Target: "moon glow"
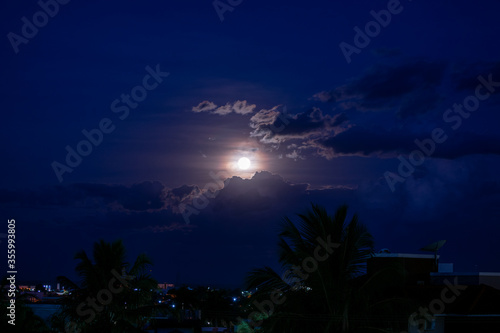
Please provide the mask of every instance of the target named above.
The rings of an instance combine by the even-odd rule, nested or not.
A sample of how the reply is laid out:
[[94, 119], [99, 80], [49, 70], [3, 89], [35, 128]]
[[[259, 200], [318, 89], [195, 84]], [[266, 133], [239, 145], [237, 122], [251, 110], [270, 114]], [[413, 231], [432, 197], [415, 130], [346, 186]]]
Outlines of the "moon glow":
[[244, 170], [248, 169], [250, 167], [251, 163], [249, 159], [245, 157], [241, 157], [238, 161], [237, 164], [239, 168], [239, 169]]

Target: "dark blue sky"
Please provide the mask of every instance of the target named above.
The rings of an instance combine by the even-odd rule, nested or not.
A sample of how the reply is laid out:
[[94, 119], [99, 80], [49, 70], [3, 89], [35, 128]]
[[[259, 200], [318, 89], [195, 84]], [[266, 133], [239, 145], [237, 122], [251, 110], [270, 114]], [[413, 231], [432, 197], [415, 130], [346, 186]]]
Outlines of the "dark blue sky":
[[[500, 48], [497, 41], [499, 2], [425, 1], [302, 1], [220, 0], [216, 9], [212, 1], [106, 1], [71, 1], [65, 4], [48, 0], [47, 15], [35, 0], [2, 3], [0, 23], [4, 37], [1, 47], [2, 150], [0, 204], [3, 219], [16, 218], [19, 280], [52, 280], [58, 275], [73, 276], [75, 251], [90, 250], [94, 241], [123, 239], [130, 255], [146, 252], [155, 260], [154, 275], [159, 281], [232, 285], [241, 285], [244, 274], [255, 267], [275, 264], [278, 223], [283, 216], [303, 212], [311, 202], [323, 204], [332, 212], [346, 202], [374, 234], [377, 250], [386, 247], [395, 252], [413, 252], [435, 240], [448, 239], [441, 256], [443, 262], [455, 262], [456, 270], [500, 271], [498, 240], [500, 216], [500, 114]], [[244, 155], [253, 163], [248, 170], [239, 170], [235, 162]], [[192, 208], [199, 212], [186, 218]]]

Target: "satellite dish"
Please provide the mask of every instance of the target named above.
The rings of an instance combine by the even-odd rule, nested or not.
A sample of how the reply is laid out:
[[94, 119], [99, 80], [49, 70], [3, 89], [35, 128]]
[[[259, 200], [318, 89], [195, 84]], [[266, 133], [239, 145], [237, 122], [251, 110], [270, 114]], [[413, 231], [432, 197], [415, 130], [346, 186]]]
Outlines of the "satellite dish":
[[436, 242], [435, 242], [428, 245], [420, 249], [422, 251], [436, 252], [438, 250], [446, 243], [446, 240], [441, 240]]
[[434, 252], [435, 266], [436, 270], [437, 269], [438, 263], [437, 256], [437, 252], [446, 242], [446, 240], [442, 240], [435, 242], [428, 245], [420, 249], [422, 251]]

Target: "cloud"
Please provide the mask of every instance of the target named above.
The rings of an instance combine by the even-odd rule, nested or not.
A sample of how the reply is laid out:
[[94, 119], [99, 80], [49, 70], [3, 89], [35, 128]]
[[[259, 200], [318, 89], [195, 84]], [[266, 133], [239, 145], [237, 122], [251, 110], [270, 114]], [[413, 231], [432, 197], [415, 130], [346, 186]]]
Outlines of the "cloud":
[[306, 159], [298, 153], [297, 150], [293, 150], [293, 151], [294, 152], [284, 155], [288, 158], [292, 159], [296, 161], [298, 159]]
[[313, 99], [316, 100], [323, 102], [327, 102], [332, 100], [335, 97], [330, 92], [326, 91], [322, 91], [313, 95]]
[[178, 214], [182, 213], [180, 208], [192, 202], [194, 198], [199, 197], [203, 192], [195, 185], [183, 185], [179, 187], [169, 190], [165, 195], [165, 207], [170, 208], [173, 212]]
[[[185, 185], [172, 189], [162, 187], [160, 182], [143, 182], [134, 186], [99, 184], [86, 184], [46, 187], [36, 190], [0, 191], [0, 196], [3, 200], [2, 209], [8, 206], [10, 214], [18, 220], [20, 231], [29, 230], [26, 241], [37, 245], [56, 234], [59, 241], [45, 244], [55, 251], [63, 243], [69, 264], [73, 254], [99, 238], [110, 239], [123, 238], [131, 252], [146, 251], [156, 263], [155, 274], [161, 276], [176, 268], [168, 254], [176, 252], [178, 261], [192, 264], [194, 274], [200, 270], [213, 270], [211, 258], [226, 258], [223, 264], [243, 259], [244, 265], [231, 267], [231, 274], [243, 274], [252, 265], [274, 264], [274, 253], [280, 221], [285, 215], [296, 221], [296, 213], [303, 213], [313, 203], [324, 205], [330, 215], [343, 203], [350, 205], [349, 214], [356, 213], [376, 239], [378, 248], [388, 247], [395, 252], [414, 251], [427, 243], [429, 235], [450, 241], [442, 254], [452, 261], [457, 261], [470, 251], [462, 246], [471, 236], [481, 246], [473, 252], [479, 259], [482, 252], [495, 248], [495, 237], [486, 237], [485, 232], [495, 236], [500, 228], [490, 222], [499, 218], [500, 182], [498, 175], [498, 156], [482, 156], [478, 159], [465, 158], [458, 161], [440, 159], [430, 161], [418, 176], [414, 174], [403, 183], [397, 194], [392, 193], [383, 179], [351, 187], [340, 184], [324, 184], [322, 189], [310, 189], [308, 184], [289, 182], [279, 175], [268, 172], [258, 172], [250, 179], [232, 177], [225, 182], [225, 186], [206, 208], [193, 218], [191, 225], [184, 224], [181, 215], [172, 212], [170, 205], [175, 200], [182, 201], [200, 193], [196, 185]], [[129, 204], [124, 198], [127, 193], [138, 202], [130, 206], [148, 208], [144, 201], [163, 197], [164, 208], [136, 210], [114, 209], [116, 205]], [[62, 266], [58, 261], [49, 268], [71, 271], [73, 264]], [[14, 193], [14, 200], [5, 200]], [[472, 220], [475, 228], [468, 228]], [[481, 264], [489, 264], [485, 259]]]
[[254, 104], [248, 105], [246, 100], [242, 101], [237, 100], [233, 105], [233, 108], [234, 112], [240, 114], [244, 115], [250, 113], [252, 113], [256, 107], [256, 105]]
[[408, 152], [408, 149], [415, 149], [413, 142], [414, 136], [407, 132], [374, 130], [360, 127], [353, 127], [352, 129], [342, 132], [335, 136], [319, 142], [317, 147], [321, 149], [321, 155], [328, 158], [336, 156], [348, 155], [369, 156], [376, 153], [383, 156], [389, 153], [391, 158], [397, 154]]
[[[486, 78], [491, 74], [494, 81], [496, 82], [500, 81], [500, 61], [498, 62], [487, 62], [465, 63], [455, 64], [457, 65], [453, 66], [451, 77], [454, 87], [458, 91], [463, 91], [474, 92], [479, 83], [478, 78], [481, 75]], [[500, 93], [500, 90], [497, 89], [494, 94]]]
[[211, 111], [217, 108], [217, 106], [215, 103], [208, 101], [203, 101], [196, 106], [192, 108], [192, 111], [195, 112], [204, 112]]
[[192, 108], [192, 112], [208, 112], [214, 114], [222, 115], [226, 115], [233, 112], [238, 114], [245, 115], [253, 112], [256, 107], [256, 104], [248, 104], [247, 100], [240, 101], [242, 100], [238, 100], [233, 103], [229, 103], [229, 102], [222, 106], [218, 107], [215, 103], [208, 101], [204, 101]]
[[[308, 143], [318, 148], [318, 154], [329, 159], [334, 157], [347, 155], [364, 156], [394, 157], [400, 154], [406, 155], [415, 150], [420, 150], [419, 146], [416, 145], [415, 140], [421, 141], [430, 137], [430, 133], [420, 133], [418, 134], [402, 130], [391, 130], [389, 131], [377, 130], [357, 126], [326, 139]], [[500, 138], [496, 137], [475, 134], [470, 132], [459, 132], [455, 133], [447, 133], [448, 137], [446, 141], [439, 144], [435, 144], [435, 150], [430, 157], [437, 158], [454, 159], [468, 155], [479, 154], [489, 154], [500, 155]]]
[[48, 186], [36, 190], [22, 191], [0, 190], [0, 204], [18, 204], [33, 207], [78, 207], [85, 208], [100, 207], [101, 210], [110, 211], [132, 212], [157, 211], [169, 209], [200, 195], [202, 191], [195, 185], [185, 185], [172, 189], [167, 188], [159, 181], [147, 181], [128, 186], [108, 184], [80, 183], [63, 186]]
[[284, 180], [281, 176], [266, 171], [256, 172], [252, 179], [243, 179], [239, 177], [233, 177], [227, 180], [225, 186], [213, 200], [213, 209], [218, 212], [222, 211], [237, 212], [241, 213], [253, 211], [254, 212], [274, 210], [278, 200], [284, 202], [293, 198], [297, 198], [304, 194], [309, 184], [292, 184]]
[[[270, 150], [279, 150], [279, 158], [303, 159], [310, 154], [316, 155], [329, 159], [340, 156], [353, 156], [390, 158], [408, 154], [419, 149], [414, 140], [429, 138], [434, 128], [442, 126], [449, 138], [444, 143], [436, 144], [436, 149], [429, 158], [455, 159], [470, 155], [500, 155], [500, 138], [495, 134], [476, 133], [462, 130], [455, 132], [444, 124], [442, 118], [445, 105], [441, 108], [436, 107], [445, 101], [441, 93], [443, 82], [449, 84], [448, 78], [444, 80], [445, 74], [449, 76], [448, 65], [441, 62], [419, 61], [400, 65], [379, 65], [367, 71], [359, 77], [329, 91], [322, 91], [312, 96], [316, 101], [335, 103], [333, 110], [336, 114], [326, 114], [316, 106], [307, 111], [295, 114], [289, 114], [278, 106], [268, 109], [262, 109], [251, 117], [249, 125], [252, 129], [250, 137], [256, 138]], [[463, 73], [457, 67], [451, 76], [453, 88], [457, 90], [468, 88], [474, 90], [477, 85], [477, 73], [493, 73], [500, 78], [500, 63], [479, 64], [466, 66]], [[494, 80], [500, 80], [493, 76]]]
[[279, 144], [291, 140], [299, 140], [323, 137], [327, 137], [337, 129], [340, 130], [339, 126], [345, 123], [348, 119], [342, 114], [332, 116], [323, 114], [319, 108], [314, 107], [305, 112], [292, 115], [285, 112], [287, 110], [279, 111], [280, 106], [276, 106], [271, 109], [263, 109], [256, 113], [250, 120], [249, 126], [253, 129], [249, 136], [259, 138], [260, 143], [274, 145], [274, 148], [278, 148]]
[[498, 136], [483, 135], [465, 131], [455, 133], [448, 138], [444, 143], [437, 147], [435, 156], [450, 159], [455, 159], [463, 156], [472, 155], [500, 155], [500, 137]]
[[160, 182], [154, 181], [156, 182], [144, 182], [132, 185], [128, 187], [120, 185], [90, 184], [77, 184], [73, 185], [75, 189], [82, 190], [86, 197], [102, 198], [104, 202], [108, 204], [113, 203], [125, 210], [135, 211], [154, 210], [162, 209], [164, 206], [164, 201], [163, 199], [165, 187]]
[[214, 111], [212, 113], [220, 115], [224, 115], [228, 114], [232, 112], [232, 105], [229, 103], [226, 104], [226, 105], [219, 107]]
[[339, 126], [348, 121], [349, 119], [345, 113], [339, 113], [341, 114], [337, 114], [334, 118], [334, 122], [333, 120], [332, 126]]
[[324, 114], [319, 108], [314, 107], [305, 112], [293, 115], [286, 113], [286, 109], [279, 111], [279, 105], [271, 109], [262, 109], [250, 119], [250, 127], [254, 129], [250, 132], [250, 137], [258, 138], [261, 143], [269, 146], [271, 150], [279, 150], [282, 144], [287, 143], [285, 152], [281, 149], [278, 159], [285, 157], [296, 161], [299, 159], [305, 160], [307, 154], [315, 154], [329, 159], [334, 154], [328, 152], [332, 149], [326, 147], [323, 143], [336, 134], [344, 131], [351, 126], [345, 113], [341, 113], [333, 115]]
[[[191, 231], [192, 227], [185, 227], [184, 219], [179, 207], [183, 204], [192, 205], [193, 199], [205, 193], [195, 185], [184, 185], [171, 189], [166, 188], [158, 181], [143, 182], [129, 186], [120, 185], [82, 183], [63, 186], [54, 186], [44, 187], [37, 190], [0, 190], [0, 207], [33, 212], [33, 217], [24, 219], [40, 220], [43, 225], [57, 227], [68, 227], [89, 229], [96, 228], [100, 230], [134, 230], [157, 233], [171, 231]], [[272, 201], [301, 196], [307, 188], [308, 184], [292, 184], [287, 182], [280, 176], [263, 171], [256, 173], [250, 180], [234, 176], [224, 182], [224, 187], [208, 196], [209, 206], [202, 209], [196, 218], [215, 209], [215, 211], [225, 210], [245, 212], [256, 212], [275, 208]]]
[[330, 91], [323, 91], [313, 95], [313, 99], [325, 102], [334, 102], [345, 108], [353, 108], [364, 111], [381, 111], [394, 110], [398, 116], [402, 118], [425, 113], [433, 109], [441, 99], [438, 89], [442, 81], [446, 65], [442, 63], [419, 61], [419, 62], [404, 64], [400, 66], [378, 66], [368, 71], [364, 75]]
[[250, 127], [254, 128], [258, 128], [259, 126], [270, 125], [274, 123], [277, 118], [281, 113], [278, 109], [280, 107], [279, 105], [269, 109], [262, 109], [254, 115], [252, 117], [250, 120]]

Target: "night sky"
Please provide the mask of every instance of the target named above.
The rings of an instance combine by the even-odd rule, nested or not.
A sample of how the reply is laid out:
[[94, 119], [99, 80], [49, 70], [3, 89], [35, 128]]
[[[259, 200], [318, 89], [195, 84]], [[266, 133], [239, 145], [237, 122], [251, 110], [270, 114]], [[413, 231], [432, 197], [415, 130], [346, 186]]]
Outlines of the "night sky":
[[[203, 1], [46, 1], [3, 1], [0, 16], [2, 35], [1, 125], [2, 150], [0, 196], [1, 219], [16, 219], [18, 280], [52, 283], [59, 274], [75, 278], [73, 254], [82, 249], [90, 252], [94, 241], [122, 239], [131, 258], [144, 251], [154, 260], [153, 276], [160, 282], [231, 286], [240, 286], [247, 271], [266, 265], [276, 267], [280, 218], [304, 212], [314, 202], [325, 206], [331, 214], [344, 202], [368, 227], [376, 241], [376, 251], [388, 247], [392, 252], [419, 253], [419, 248], [443, 238], [448, 241], [441, 251], [441, 262], [453, 262], [457, 271], [500, 271], [499, 233], [500, 229], [500, 53], [498, 17], [500, 9], [499, 1], [290, 1], [237, 0]], [[242, 156], [252, 163], [245, 171], [237, 165]], [[2, 251], [6, 251], [6, 241], [2, 237]]]

